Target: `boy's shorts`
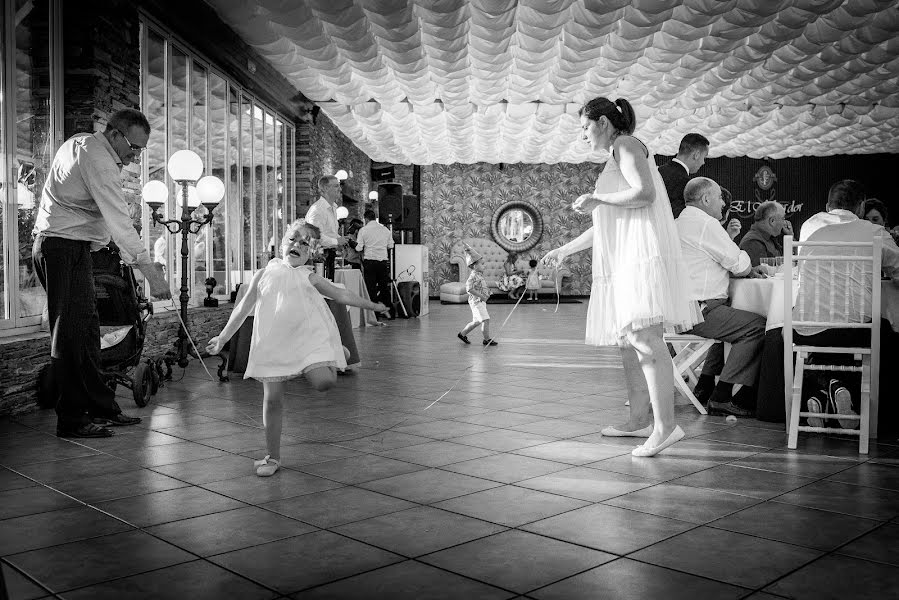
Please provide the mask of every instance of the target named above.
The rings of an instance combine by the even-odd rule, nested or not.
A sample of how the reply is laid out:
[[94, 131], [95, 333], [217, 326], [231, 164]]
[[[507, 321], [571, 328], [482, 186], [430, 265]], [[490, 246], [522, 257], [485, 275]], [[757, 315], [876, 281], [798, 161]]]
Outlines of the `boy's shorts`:
[[472, 313], [474, 321], [479, 323], [490, 319], [485, 302], [482, 301], [477, 303], [469, 303]]

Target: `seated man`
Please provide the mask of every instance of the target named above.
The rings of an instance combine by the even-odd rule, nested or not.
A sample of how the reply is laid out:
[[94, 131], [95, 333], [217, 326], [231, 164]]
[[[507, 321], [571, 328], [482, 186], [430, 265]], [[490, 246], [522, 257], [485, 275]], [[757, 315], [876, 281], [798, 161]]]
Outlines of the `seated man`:
[[785, 224], [785, 208], [777, 201], [767, 201], [760, 204], [754, 214], [754, 221], [750, 229], [744, 236], [739, 245], [740, 249], [747, 253], [753, 267], [758, 266], [763, 258], [772, 258], [783, 257], [783, 244], [782, 240]]
[[[869, 242], [878, 235], [883, 240], [881, 260], [883, 272], [892, 278], [894, 285], [899, 281], [899, 249], [889, 233], [881, 226], [859, 218], [856, 212], [865, 198], [861, 184], [851, 180], [842, 180], [831, 186], [825, 212], [815, 214], [802, 225], [800, 239], [806, 241]], [[800, 319], [804, 315], [815, 314], [834, 315], [839, 321], [856, 322], [864, 311], [859, 304], [861, 295], [855, 290], [846, 290], [842, 279], [835, 280], [837, 288], [830, 290], [831, 272], [826, 261], [822, 261], [807, 270], [800, 270], [801, 286], [816, 286], [822, 293], [802, 295], [803, 305], [794, 307], [794, 319]], [[759, 392], [759, 419], [784, 422], [784, 388], [782, 327], [768, 331], [764, 347], [762, 368], [764, 376]], [[846, 328], [834, 329], [795, 327], [794, 340], [797, 344], [817, 346], [846, 345], [870, 346], [870, 334], [865, 330]], [[894, 364], [894, 334], [887, 325], [882, 327], [881, 356], [881, 389], [885, 391], [883, 375], [891, 375], [888, 365]], [[848, 394], [848, 390], [840, 385], [837, 379], [829, 384], [825, 381], [819, 382], [823, 392], [818, 399], [821, 409], [824, 402], [835, 405], [840, 404], [838, 394]], [[825, 252], [829, 255], [856, 252], [856, 248], [811, 247], [801, 252]], [[865, 300], [870, 303], [871, 287], [865, 290]], [[872, 319], [872, 315], [865, 313], [862, 317], [866, 323]], [[882, 403], [882, 408], [891, 409], [890, 403]], [[864, 279], [869, 286], [872, 281], [869, 277]], [[882, 418], [881, 423], [887, 424], [890, 420]]]
[[[700, 177], [689, 181], [684, 191], [686, 207], [676, 221], [689, 282], [690, 299], [699, 301], [702, 308], [704, 321], [691, 330], [691, 334], [732, 343], [732, 350], [720, 373], [720, 379], [707, 401], [710, 414], [731, 414], [748, 417], [753, 412], [738, 404], [750, 405], [757, 379], [761, 348], [765, 331], [765, 319], [756, 313], [730, 308], [728, 293], [730, 277], [758, 276], [759, 267], [752, 268], [748, 254], [739, 249], [719, 222], [722, 217], [723, 201], [719, 185], [708, 178]], [[713, 381], [720, 364], [707, 359], [700, 382]]]

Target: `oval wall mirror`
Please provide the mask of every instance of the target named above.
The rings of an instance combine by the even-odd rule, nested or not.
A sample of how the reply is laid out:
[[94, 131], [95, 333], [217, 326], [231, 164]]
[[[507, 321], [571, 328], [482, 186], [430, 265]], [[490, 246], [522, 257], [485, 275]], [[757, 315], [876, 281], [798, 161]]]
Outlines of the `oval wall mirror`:
[[531, 249], [539, 242], [543, 231], [543, 219], [535, 207], [526, 201], [510, 201], [497, 208], [493, 215], [491, 222], [491, 233], [494, 240], [498, 245], [508, 252], [523, 252]]

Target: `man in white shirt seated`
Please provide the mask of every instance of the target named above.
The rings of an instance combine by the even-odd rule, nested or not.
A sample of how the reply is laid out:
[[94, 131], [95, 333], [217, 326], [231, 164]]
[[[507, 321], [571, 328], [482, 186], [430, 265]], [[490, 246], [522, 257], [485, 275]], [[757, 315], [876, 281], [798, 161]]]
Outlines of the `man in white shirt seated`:
[[356, 250], [362, 253], [363, 259], [363, 274], [370, 299], [390, 306], [388, 248], [394, 248], [394, 243], [390, 230], [378, 222], [373, 210], [369, 209], [364, 212], [365, 225], [358, 232], [356, 242]]
[[[831, 185], [825, 211], [812, 216], [801, 227], [799, 240], [819, 242], [869, 242], [877, 236], [882, 238], [882, 270], [896, 285], [899, 280], [899, 249], [889, 233], [881, 226], [859, 218], [855, 212], [866, 198], [861, 183], [850, 180], [843, 180]], [[818, 294], [802, 294], [802, 305], [794, 307], [794, 319], [801, 319], [801, 315], [820, 314], [833, 321], [860, 322], [860, 318], [867, 322], [881, 317], [867, 314], [871, 311], [862, 309], [871, 302], [871, 277], [853, 276], [855, 281], [864, 281], [868, 284], [862, 297], [858, 289], [847, 289], [844, 278], [831, 278], [833, 266], [822, 260], [807, 269], [800, 268], [800, 286], [817, 286]], [[781, 421], [785, 419], [783, 397], [783, 350], [782, 328], [777, 328], [767, 335], [763, 355], [764, 380], [760, 390], [759, 417], [765, 420]], [[870, 333], [865, 330], [848, 328], [828, 329], [817, 327], [795, 327], [794, 342], [814, 346], [870, 346]], [[886, 321], [881, 326], [881, 372], [889, 381], [890, 365], [895, 364], [895, 334]], [[828, 383], [829, 375], [817, 383], [821, 390], [817, 399], [822, 408], [825, 402], [837, 403], [835, 396], [842, 387], [839, 380], [835, 379]], [[845, 255], [863, 252], [861, 248], [810, 247], [801, 251], [805, 254]], [[847, 386], [855, 389], [857, 377], [846, 377]], [[893, 408], [889, 403], [881, 403], [881, 411]], [[882, 376], [881, 390], [890, 390]], [[891, 419], [881, 419], [880, 423], [888, 427]], [[831, 364], [838, 358], [829, 357]], [[836, 287], [829, 288], [832, 280]]]
[[324, 276], [333, 281], [336, 252], [337, 247], [345, 245], [346, 238], [338, 234], [338, 222], [336, 211], [342, 196], [340, 182], [336, 176], [326, 175], [320, 178], [318, 184], [321, 195], [317, 201], [310, 206], [305, 216], [305, 221], [318, 227], [321, 233], [320, 244], [324, 250], [325, 263], [324, 268]]
[[675, 222], [680, 236], [683, 258], [689, 278], [688, 288], [691, 300], [699, 301], [705, 321], [693, 328], [690, 333], [703, 337], [732, 343], [731, 353], [726, 361], [706, 359], [700, 383], [710, 383], [720, 369], [720, 378], [708, 401], [709, 413], [714, 414], [752, 415], [753, 410], [743, 407], [752, 405], [759, 368], [761, 348], [765, 332], [765, 318], [754, 313], [731, 308], [728, 293], [730, 277], [758, 276], [764, 267], [752, 267], [749, 256], [737, 246], [720, 223], [724, 205], [720, 186], [709, 178], [699, 177], [689, 181], [684, 189], [685, 208]]

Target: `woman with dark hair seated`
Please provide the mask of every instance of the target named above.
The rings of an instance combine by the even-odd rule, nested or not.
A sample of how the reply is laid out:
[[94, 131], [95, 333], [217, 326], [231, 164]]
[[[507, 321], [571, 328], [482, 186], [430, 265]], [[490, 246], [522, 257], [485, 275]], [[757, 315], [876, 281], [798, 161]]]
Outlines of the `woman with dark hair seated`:
[[893, 239], [899, 243], [899, 226], [889, 229], [889, 219], [888, 210], [885, 204], [877, 198], [871, 198], [864, 201], [861, 205], [858, 216], [877, 225], [883, 226], [891, 235]]

